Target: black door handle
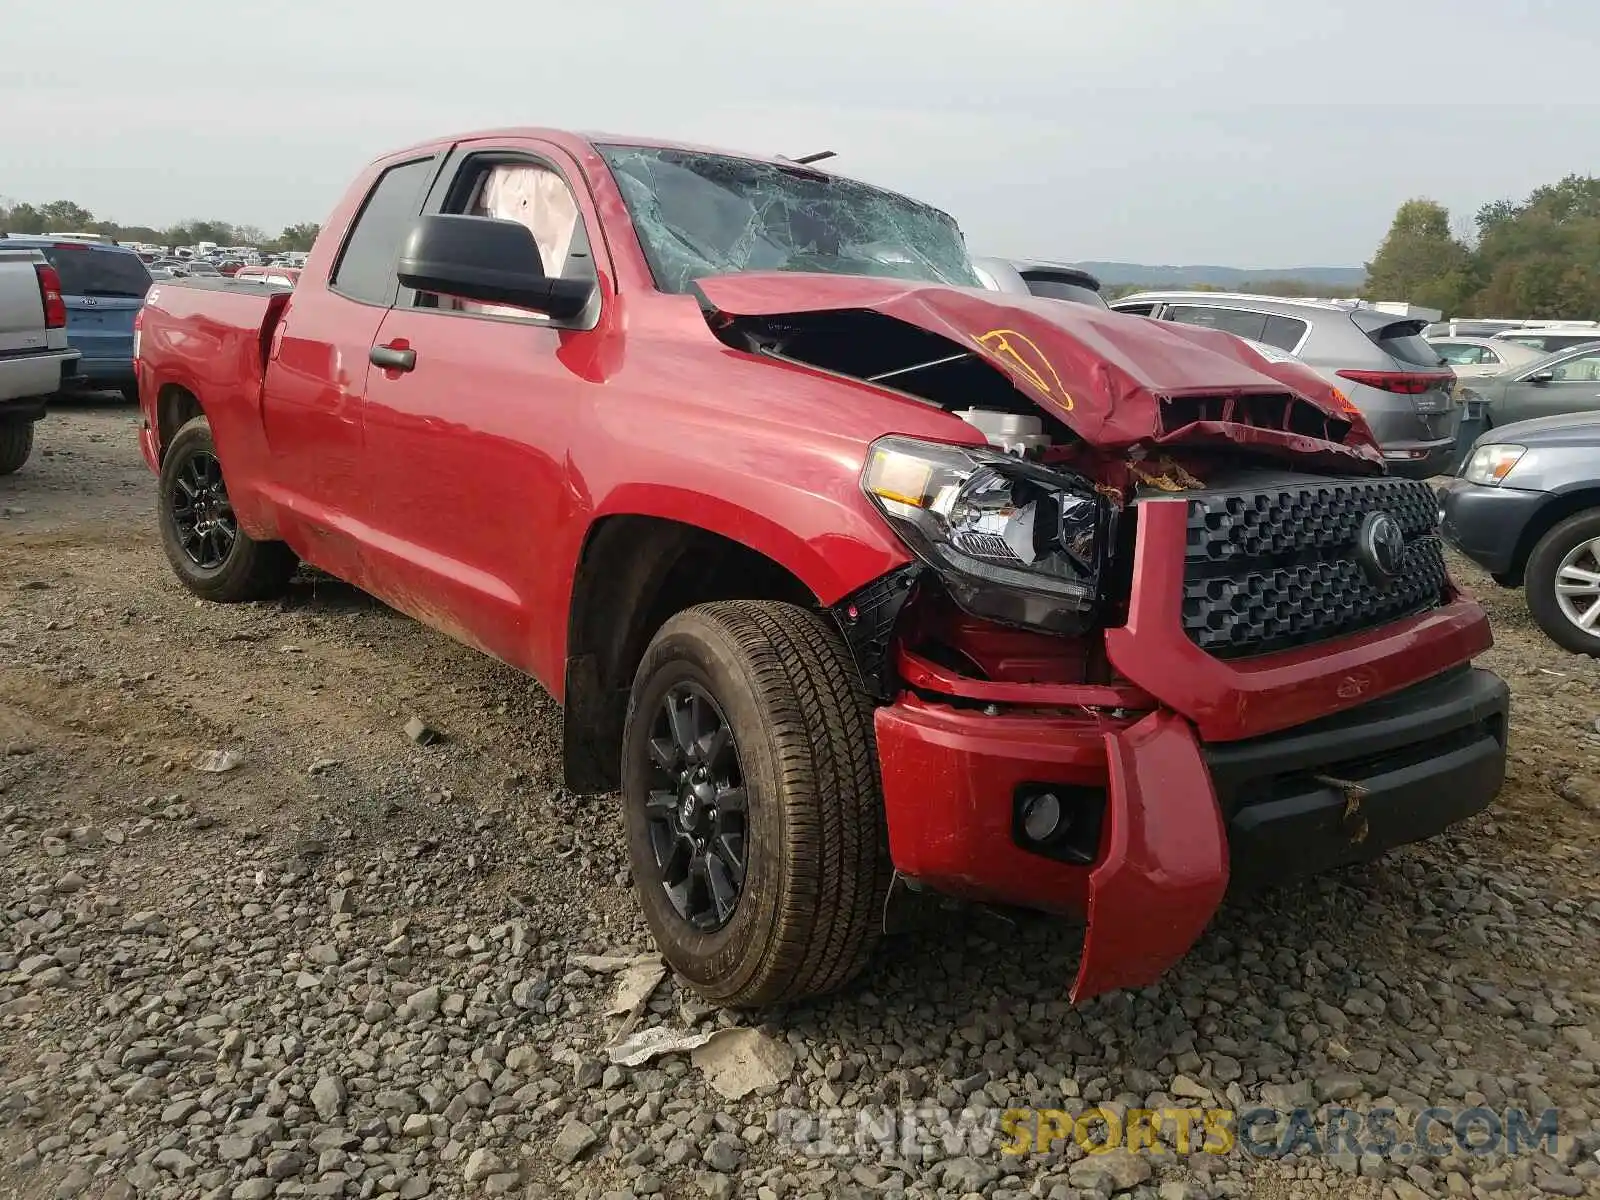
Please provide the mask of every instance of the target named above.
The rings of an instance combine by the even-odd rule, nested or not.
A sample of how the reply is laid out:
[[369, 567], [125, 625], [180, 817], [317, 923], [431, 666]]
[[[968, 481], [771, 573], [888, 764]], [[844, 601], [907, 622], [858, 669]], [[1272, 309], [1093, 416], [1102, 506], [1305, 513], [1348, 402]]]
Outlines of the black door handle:
[[408, 372], [414, 369], [416, 361], [416, 353], [413, 349], [379, 345], [372, 348], [369, 352], [369, 360], [371, 364], [389, 370]]

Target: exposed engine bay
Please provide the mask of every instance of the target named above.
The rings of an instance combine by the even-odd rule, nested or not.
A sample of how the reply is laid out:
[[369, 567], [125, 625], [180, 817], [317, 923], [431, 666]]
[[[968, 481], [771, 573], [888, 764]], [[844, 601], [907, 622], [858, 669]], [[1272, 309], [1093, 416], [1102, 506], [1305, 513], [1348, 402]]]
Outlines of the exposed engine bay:
[[[951, 288], [892, 295], [881, 307], [905, 306], [906, 317], [860, 306], [739, 316], [702, 297], [708, 326], [727, 346], [889, 388], [952, 413], [982, 435], [987, 447], [947, 445], [890, 436], [873, 443], [862, 488], [915, 552], [925, 571], [883, 617], [899, 628], [901, 648], [972, 679], [1103, 684], [1114, 679], [1094, 632], [1126, 622], [1140, 500], [1202, 491], [1222, 480], [1278, 476], [1288, 464], [1347, 477], [1383, 472], [1364, 424], [1345, 399], [1302, 365], [1270, 360], [1226, 335], [1159, 328], [1122, 314], [1060, 315], [1050, 302], [1021, 300], [1034, 311], [983, 311], [970, 336], [949, 328], [949, 311], [969, 298]], [[994, 636], [1009, 629], [997, 654]]]

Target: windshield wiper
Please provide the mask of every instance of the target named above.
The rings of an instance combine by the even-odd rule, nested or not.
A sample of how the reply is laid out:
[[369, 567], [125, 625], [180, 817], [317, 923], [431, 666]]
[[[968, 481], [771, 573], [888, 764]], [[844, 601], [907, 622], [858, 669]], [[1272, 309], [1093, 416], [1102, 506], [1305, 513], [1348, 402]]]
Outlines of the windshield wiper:
[[86, 296], [140, 297], [144, 295], [144, 291], [131, 291], [124, 289], [102, 288], [86, 288], [77, 293]]

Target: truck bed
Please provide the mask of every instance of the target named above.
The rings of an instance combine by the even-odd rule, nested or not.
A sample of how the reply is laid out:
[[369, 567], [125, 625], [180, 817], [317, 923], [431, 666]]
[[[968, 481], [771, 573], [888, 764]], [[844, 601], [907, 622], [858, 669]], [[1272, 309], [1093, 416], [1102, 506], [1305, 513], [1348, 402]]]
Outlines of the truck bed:
[[244, 386], [260, 389], [272, 333], [292, 293], [257, 282], [224, 278], [159, 281], [148, 293], [143, 316], [139, 355], [143, 363], [158, 364], [164, 377], [200, 379], [214, 378], [222, 368], [231, 387]]

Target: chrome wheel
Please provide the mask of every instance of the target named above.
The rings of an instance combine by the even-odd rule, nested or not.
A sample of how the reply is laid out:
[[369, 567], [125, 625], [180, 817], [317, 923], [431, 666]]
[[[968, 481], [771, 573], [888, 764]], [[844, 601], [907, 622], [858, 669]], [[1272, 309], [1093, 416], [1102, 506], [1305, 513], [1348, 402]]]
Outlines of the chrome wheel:
[[1600, 537], [1579, 543], [1565, 555], [1556, 571], [1555, 594], [1560, 612], [1575, 626], [1588, 635], [1600, 635]]

